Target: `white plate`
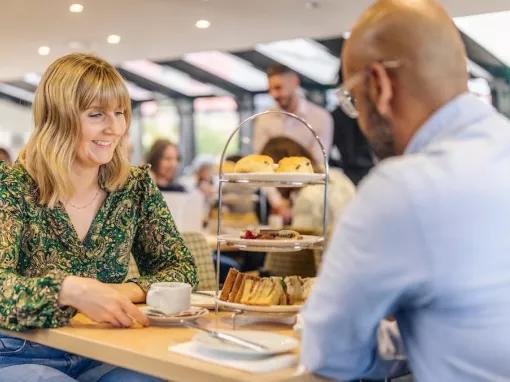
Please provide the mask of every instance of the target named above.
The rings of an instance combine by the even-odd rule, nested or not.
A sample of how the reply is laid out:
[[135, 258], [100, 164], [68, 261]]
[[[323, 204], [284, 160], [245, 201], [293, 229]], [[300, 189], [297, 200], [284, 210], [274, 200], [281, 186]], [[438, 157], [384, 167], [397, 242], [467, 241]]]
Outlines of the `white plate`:
[[224, 332], [256, 343], [265, 346], [269, 350], [262, 352], [256, 351], [223, 341], [211, 336], [204, 332], [197, 333], [191, 341], [209, 350], [235, 355], [266, 356], [288, 352], [298, 347], [299, 343], [296, 339], [291, 337], [269, 332], [246, 330], [238, 330], [236, 331], [224, 331]]
[[170, 326], [177, 325], [182, 320], [189, 321], [193, 321], [208, 314], [210, 312], [205, 308], [192, 306], [188, 311], [192, 313], [189, 315], [182, 315], [178, 314], [170, 316], [165, 316], [151, 315], [149, 306], [145, 306], [140, 308], [144, 314], [148, 317], [151, 325], [160, 326]]
[[324, 183], [325, 175], [324, 173], [224, 173], [223, 178], [225, 181], [247, 183], [251, 182], [260, 183], [268, 182], [271, 183], [300, 183], [304, 184], [315, 183]]
[[202, 291], [203, 293], [207, 293], [211, 295], [207, 296], [202, 294], [197, 294], [192, 292], [191, 299], [191, 305], [196, 307], [200, 307], [208, 309], [214, 309], [215, 307], [214, 291]]
[[224, 301], [219, 299], [215, 299], [219, 306], [230, 309], [248, 311], [254, 312], [275, 313], [296, 313], [301, 309], [303, 305], [273, 305], [269, 306], [251, 305], [242, 304]]
[[230, 234], [225, 234], [218, 236], [218, 240], [224, 242], [228, 245], [237, 247], [241, 249], [250, 249], [247, 247], [254, 247], [267, 250], [271, 248], [277, 248], [286, 249], [290, 251], [304, 249], [312, 247], [323, 242], [323, 237], [312, 235], [302, 235], [302, 239], [280, 239], [276, 240], [258, 239], [243, 239], [238, 236], [240, 235]]

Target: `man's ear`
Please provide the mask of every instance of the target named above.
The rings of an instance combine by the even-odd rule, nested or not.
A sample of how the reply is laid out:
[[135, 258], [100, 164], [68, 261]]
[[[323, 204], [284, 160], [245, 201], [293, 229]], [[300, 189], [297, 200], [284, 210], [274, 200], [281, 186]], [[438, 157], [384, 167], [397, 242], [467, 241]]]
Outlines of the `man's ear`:
[[392, 82], [385, 67], [380, 62], [375, 62], [370, 66], [369, 81], [369, 95], [371, 100], [377, 109], [378, 112], [383, 116], [390, 116], [392, 112], [391, 105], [391, 101], [393, 97], [393, 91]]

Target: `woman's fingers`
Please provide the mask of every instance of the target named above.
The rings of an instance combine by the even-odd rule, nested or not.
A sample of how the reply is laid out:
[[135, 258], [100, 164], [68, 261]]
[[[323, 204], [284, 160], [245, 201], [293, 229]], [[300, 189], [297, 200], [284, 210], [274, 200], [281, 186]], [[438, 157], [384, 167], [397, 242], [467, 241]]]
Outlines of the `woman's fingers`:
[[123, 305], [123, 308], [127, 315], [139, 322], [141, 324], [145, 326], [149, 326], [149, 321], [147, 317], [132, 303], [130, 301], [126, 301]]

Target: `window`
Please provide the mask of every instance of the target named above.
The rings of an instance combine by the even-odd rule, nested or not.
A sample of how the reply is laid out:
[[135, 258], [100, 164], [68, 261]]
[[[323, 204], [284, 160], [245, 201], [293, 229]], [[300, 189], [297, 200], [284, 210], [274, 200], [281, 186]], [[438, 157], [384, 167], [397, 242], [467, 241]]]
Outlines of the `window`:
[[143, 132], [142, 139], [142, 143], [144, 154], [148, 151], [156, 139], [161, 138], [168, 139], [175, 143], [179, 142], [180, 133], [179, 135], [180, 118], [176, 107], [172, 100], [168, 99], [163, 99], [163, 100], [144, 102], [140, 104], [140, 114], [141, 112], [140, 125]]
[[[237, 105], [232, 97], [211, 97], [209, 98], [198, 98], [194, 100], [196, 143], [197, 154], [207, 154], [219, 157], [229, 137], [239, 124], [239, 116], [237, 110]], [[236, 154], [239, 150], [239, 137], [235, 136], [231, 142], [228, 149], [227, 154]]]
[[505, 63], [510, 66], [510, 50], [508, 47], [508, 40], [502, 37], [510, 35], [510, 11], [498, 12], [453, 18], [458, 28]]
[[310, 39], [294, 39], [256, 45], [256, 50], [261, 53], [289, 67], [315, 81], [321, 84], [327, 85], [331, 85], [335, 84], [340, 61], [328, 51], [326, 47], [315, 41]]
[[188, 54], [184, 56], [183, 60], [215, 75], [238, 86], [250, 91], [262, 91], [267, 89], [267, 81], [265, 73], [256, 68], [250, 63], [232, 54], [216, 51], [201, 52]]

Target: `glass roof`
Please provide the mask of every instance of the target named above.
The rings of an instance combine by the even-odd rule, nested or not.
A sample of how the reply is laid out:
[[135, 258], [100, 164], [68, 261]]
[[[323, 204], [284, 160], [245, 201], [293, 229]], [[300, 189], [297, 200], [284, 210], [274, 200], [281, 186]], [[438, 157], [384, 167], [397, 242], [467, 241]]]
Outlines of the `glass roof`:
[[215, 75], [244, 89], [255, 92], [258, 91], [263, 91], [267, 89], [267, 81], [265, 73], [255, 67], [247, 61], [234, 55], [217, 51], [202, 52], [187, 54], [183, 57], [183, 60], [197, 67]]
[[152, 100], [154, 97], [154, 93], [137, 85], [134, 83], [129, 81], [125, 81], [129, 94], [132, 100], [137, 101], [143, 101]]
[[339, 58], [332, 55], [322, 44], [310, 39], [294, 39], [256, 45], [255, 49], [259, 52], [287, 66], [313, 80], [324, 85], [335, 85], [337, 74], [340, 62]]
[[123, 68], [131, 72], [167, 87], [176, 91], [190, 97], [212, 95], [223, 95], [227, 92], [212, 85], [203, 83], [195, 79], [183, 72], [165, 65], [160, 65], [148, 60], [135, 60], [125, 62], [120, 65]]
[[461, 17], [454, 18], [455, 23], [459, 29], [502, 61], [508, 66], [510, 66], [510, 47], [507, 36], [510, 36], [510, 11], [490, 13]]

